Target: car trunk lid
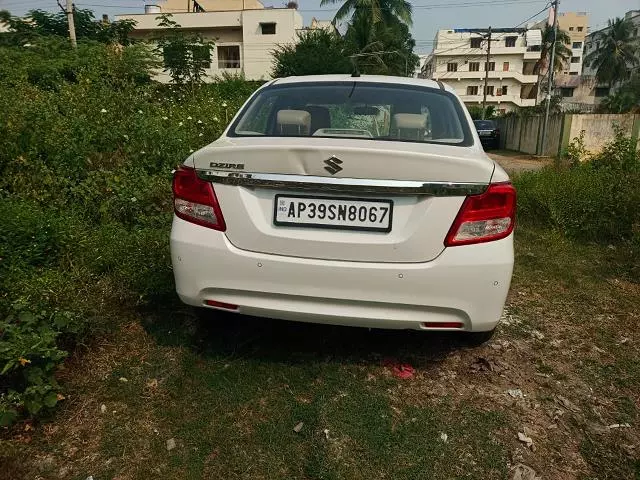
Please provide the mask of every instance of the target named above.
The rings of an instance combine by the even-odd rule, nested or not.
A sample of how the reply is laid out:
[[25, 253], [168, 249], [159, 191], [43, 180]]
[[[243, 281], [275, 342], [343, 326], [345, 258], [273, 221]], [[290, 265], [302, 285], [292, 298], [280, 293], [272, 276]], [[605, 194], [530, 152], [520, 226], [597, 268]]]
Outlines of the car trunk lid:
[[[475, 149], [448, 145], [351, 139], [279, 138], [252, 137], [236, 139], [224, 138], [197, 152], [188, 160], [196, 169], [201, 177], [212, 181], [227, 225], [225, 236], [238, 249], [270, 254], [330, 260], [373, 262], [424, 262], [436, 258], [444, 248], [443, 242], [467, 193], [480, 193], [490, 181], [495, 165]], [[389, 231], [345, 229], [339, 226], [284, 225], [274, 221], [277, 199], [295, 203], [297, 197], [304, 197], [306, 202], [340, 201], [347, 204], [357, 202], [358, 208], [391, 204]]]

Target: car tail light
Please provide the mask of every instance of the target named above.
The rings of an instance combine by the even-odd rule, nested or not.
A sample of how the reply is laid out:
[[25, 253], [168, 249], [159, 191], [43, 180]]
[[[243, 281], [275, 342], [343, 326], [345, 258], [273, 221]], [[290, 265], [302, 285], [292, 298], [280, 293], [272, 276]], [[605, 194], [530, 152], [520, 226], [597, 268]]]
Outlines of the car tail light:
[[174, 172], [173, 183], [174, 207], [175, 214], [180, 218], [199, 225], [221, 231], [225, 231], [226, 227], [222, 213], [212, 185], [211, 183], [201, 179], [197, 175], [195, 169], [182, 165]]
[[454, 222], [447, 235], [444, 243], [446, 247], [472, 244], [493, 241], [507, 237], [513, 231], [515, 220], [516, 198], [516, 191], [510, 182], [491, 184], [483, 194], [468, 196], [465, 200]]

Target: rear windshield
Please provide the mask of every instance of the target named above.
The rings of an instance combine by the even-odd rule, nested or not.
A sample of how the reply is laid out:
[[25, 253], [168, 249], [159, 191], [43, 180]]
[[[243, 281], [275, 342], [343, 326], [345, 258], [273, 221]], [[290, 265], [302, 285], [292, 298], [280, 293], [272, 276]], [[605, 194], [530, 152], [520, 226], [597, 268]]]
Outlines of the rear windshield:
[[357, 82], [330, 82], [274, 85], [261, 90], [243, 110], [229, 130], [229, 136], [309, 137], [338, 137], [371, 140], [405, 141], [467, 146], [472, 144], [469, 126], [460, 103], [453, 95], [445, 91], [424, 87]]
[[475, 120], [474, 123], [477, 129], [494, 129], [496, 124], [492, 121], [488, 120]]

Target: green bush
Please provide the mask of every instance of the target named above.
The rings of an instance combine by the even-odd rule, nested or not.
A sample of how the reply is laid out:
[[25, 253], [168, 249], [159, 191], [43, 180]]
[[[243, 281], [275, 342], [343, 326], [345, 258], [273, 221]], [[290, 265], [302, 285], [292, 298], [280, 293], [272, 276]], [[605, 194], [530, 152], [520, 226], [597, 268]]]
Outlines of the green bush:
[[7, 424], [24, 414], [35, 415], [54, 407], [65, 392], [55, 379], [56, 370], [75, 344], [110, 327], [129, 310], [154, 299], [175, 296], [168, 246], [172, 212], [171, 171], [192, 152], [215, 139], [258, 83], [245, 81], [240, 77], [227, 77], [188, 91], [174, 86], [156, 84], [150, 81], [153, 60], [144, 44], [120, 49], [97, 43], [79, 43], [77, 55], [63, 39], [35, 38], [31, 47], [0, 47], [0, 256], [0, 424]]
[[640, 218], [640, 158], [634, 147], [634, 140], [624, 136], [619, 129], [614, 139], [605, 146], [600, 153], [582, 162], [581, 137], [574, 140], [571, 154], [573, 163], [570, 168], [558, 170], [549, 167], [538, 172], [528, 172], [517, 177], [515, 181], [518, 192], [518, 213], [520, 221], [558, 228], [568, 236], [578, 239], [603, 243], [613, 243], [621, 241], [637, 241]]

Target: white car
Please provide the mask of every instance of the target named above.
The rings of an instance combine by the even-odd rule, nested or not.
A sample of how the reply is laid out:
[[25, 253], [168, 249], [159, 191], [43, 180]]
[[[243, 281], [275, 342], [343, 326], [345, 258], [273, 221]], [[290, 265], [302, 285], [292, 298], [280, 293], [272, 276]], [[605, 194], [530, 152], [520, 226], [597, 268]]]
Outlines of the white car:
[[516, 194], [505, 171], [486, 156], [466, 108], [450, 87], [430, 80], [379, 76], [328, 75], [277, 79], [262, 86], [248, 100], [218, 140], [192, 154], [174, 174], [173, 187], [175, 212], [171, 235], [171, 252], [177, 292], [182, 301], [190, 305], [276, 319], [379, 328], [468, 332], [469, 340], [480, 343], [489, 339], [500, 318], [510, 284], [514, 259], [513, 240]]

